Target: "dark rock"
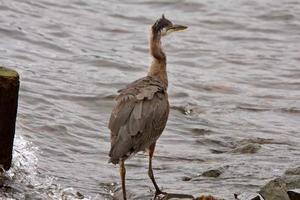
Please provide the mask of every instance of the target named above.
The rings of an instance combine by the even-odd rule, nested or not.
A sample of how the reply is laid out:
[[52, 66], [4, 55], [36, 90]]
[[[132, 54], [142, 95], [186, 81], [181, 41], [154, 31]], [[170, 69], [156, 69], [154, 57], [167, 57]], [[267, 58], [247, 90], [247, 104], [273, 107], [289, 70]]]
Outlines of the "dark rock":
[[219, 200], [215, 197], [211, 196], [212, 195], [206, 196], [202, 195], [202, 196], [195, 198], [195, 200]]
[[222, 173], [222, 171], [218, 169], [211, 169], [213, 170], [209, 170], [202, 173], [202, 176], [209, 177], [219, 177]]
[[206, 135], [211, 133], [213, 131], [211, 131], [207, 129], [198, 128], [194, 128], [190, 131], [192, 131], [192, 133], [194, 133], [198, 135]]
[[84, 195], [79, 192], [76, 192], [76, 194], [79, 200], [80, 199], [84, 199]]
[[292, 189], [300, 188], [300, 175], [293, 175], [289, 176], [285, 175], [286, 176], [282, 176], [283, 181], [285, 182], [287, 187], [289, 190]]
[[25, 200], [29, 200], [31, 199], [38, 200], [44, 200], [45, 198], [45, 197], [41, 195], [37, 192], [27, 192], [29, 193], [25, 193]]
[[259, 194], [261, 194], [265, 200], [290, 200], [288, 195], [287, 192], [287, 188], [286, 184], [282, 178], [276, 178], [265, 185], [259, 192]]
[[290, 190], [300, 188], [300, 167], [294, 167], [296, 168], [291, 168], [287, 170], [286, 169], [285, 175], [282, 176], [282, 178], [286, 184], [288, 189]]
[[155, 200], [162, 200], [177, 199], [192, 200], [196, 199], [194, 197], [194, 196], [188, 194], [174, 193], [168, 193], [164, 195], [161, 196], [163, 197], [159, 197], [159, 195], [156, 199], [155, 197]]
[[182, 176], [182, 181], [189, 181], [193, 178], [192, 177], [184, 176], [183, 178]]
[[295, 167], [297, 168], [291, 168], [285, 171], [285, 175], [300, 175], [300, 167]]
[[259, 196], [257, 196], [251, 199], [252, 200], [263, 200], [263, 198]]
[[290, 199], [291, 200], [300, 200], [300, 189], [296, 190], [292, 190], [287, 192]]
[[210, 152], [214, 154], [221, 154], [227, 152], [227, 150], [214, 149], [210, 149]]
[[257, 138], [250, 138], [248, 139], [243, 139], [239, 142], [242, 144], [254, 143], [261, 144], [273, 144], [274, 142], [274, 140], [273, 139]]
[[256, 153], [261, 147], [261, 145], [254, 143], [247, 143], [249, 144], [245, 144], [241, 146], [237, 147], [231, 151], [233, 153], [248, 154]]
[[243, 193], [239, 195], [235, 195], [235, 199], [238, 200], [300, 200], [300, 167], [296, 167], [294, 168], [288, 169], [282, 177], [274, 179], [269, 182], [263, 187], [261, 189], [259, 192], [260, 196], [254, 193]]

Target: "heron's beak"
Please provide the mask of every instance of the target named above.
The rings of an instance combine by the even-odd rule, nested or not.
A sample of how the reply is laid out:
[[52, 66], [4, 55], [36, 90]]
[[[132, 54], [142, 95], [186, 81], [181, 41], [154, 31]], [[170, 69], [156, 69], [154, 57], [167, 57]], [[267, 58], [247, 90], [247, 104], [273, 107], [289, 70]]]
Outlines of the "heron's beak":
[[167, 33], [175, 32], [182, 31], [188, 28], [187, 26], [179, 25], [174, 25], [170, 27], [169, 27], [167, 31]]

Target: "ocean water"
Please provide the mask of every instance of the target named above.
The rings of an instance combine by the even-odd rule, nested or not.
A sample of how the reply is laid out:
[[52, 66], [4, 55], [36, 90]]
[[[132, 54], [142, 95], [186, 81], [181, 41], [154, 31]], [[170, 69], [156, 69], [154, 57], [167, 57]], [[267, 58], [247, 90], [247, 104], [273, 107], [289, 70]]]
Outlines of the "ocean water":
[[[77, 0], [1, 0], [0, 5], [0, 64], [17, 70], [21, 78], [19, 103], [13, 164], [11, 170], [3, 174], [1, 180], [0, 199], [16, 199], [112, 199], [120, 194], [120, 185], [118, 167], [107, 163], [110, 145], [107, 125], [117, 90], [136, 79], [146, 75], [151, 58], [148, 52], [149, 27], [163, 14], [172, 21], [189, 27], [186, 31], [164, 38], [162, 42], [168, 59], [169, 95], [171, 110], [166, 128], [157, 144], [153, 165], [158, 184], [167, 192], [191, 194], [195, 196], [210, 194], [226, 199], [233, 199], [233, 193], [255, 192], [269, 180], [281, 175], [288, 168], [300, 165], [300, 2], [293, 0], [243, 0], [231, 1], [205, 0], [201, 1], [191, 0], [136, 1], [130, 0], [89, 1]], [[126, 162], [127, 172], [127, 188], [129, 199], [151, 199], [154, 189], [147, 175], [148, 157], [141, 153]], [[259, 150], [253, 154], [235, 153], [237, 148], [250, 143], [259, 145]], [[200, 176], [203, 172], [211, 169], [221, 169], [223, 173], [217, 178]], [[184, 177], [190, 177], [190, 181], [184, 181]]]

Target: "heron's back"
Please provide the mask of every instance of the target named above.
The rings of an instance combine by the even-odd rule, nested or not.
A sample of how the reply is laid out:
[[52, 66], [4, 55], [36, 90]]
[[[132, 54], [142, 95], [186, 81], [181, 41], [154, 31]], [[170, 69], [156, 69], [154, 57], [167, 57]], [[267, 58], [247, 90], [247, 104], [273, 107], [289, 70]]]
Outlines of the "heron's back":
[[109, 154], [111, 162], [115, 164], [119, 162], [120, 159], [126, 159], [132, 154], [146, 149], [158, 139], [165, 127], [168, 118], [169, 110], [168, 94], [167, 93], [166, 88], [162, 82], [150, 76], [147, 76], [130, 84], [125, 88], [119, 91], [120, 94], [116, 97], [117, 104], [113, 110], [109, 123], [109, 127], [111, 131], [111, 149]]

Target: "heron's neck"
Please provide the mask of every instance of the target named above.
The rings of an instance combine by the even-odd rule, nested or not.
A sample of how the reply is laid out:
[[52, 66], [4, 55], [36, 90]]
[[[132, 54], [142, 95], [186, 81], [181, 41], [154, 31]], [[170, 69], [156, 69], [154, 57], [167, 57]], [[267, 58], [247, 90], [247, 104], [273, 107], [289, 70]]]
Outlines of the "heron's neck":
[[166, 56], [162, 49], [161, 44], [161, 38], [160, 33], [153, 33], [153, 31], [150, 37], [150, 52], [153, 58], [151, 65], [150, 64], [148, 75], [159, 79], [165, 86], [167, 89], [168, 85], [168, 80], [166, 68]]

